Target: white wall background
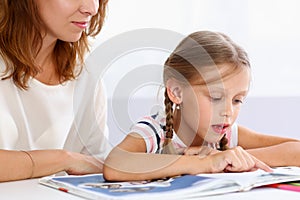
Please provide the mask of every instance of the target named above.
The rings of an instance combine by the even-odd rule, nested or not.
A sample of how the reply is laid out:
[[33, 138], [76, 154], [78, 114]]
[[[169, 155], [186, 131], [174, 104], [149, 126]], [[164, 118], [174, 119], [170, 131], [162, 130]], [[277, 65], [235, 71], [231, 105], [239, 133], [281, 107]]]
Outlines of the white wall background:
[[[115, 36], [128, 31], [143, 28], [161, 28], [171, 30], [186, 35], [192, 32], [205, 29], [223, 32], [228, 35], [235, 41], [246, 49], [250, 57], [253, 70], [253, 83], [249, 96], [249, 105], [242, 111], [240, 120], [243, 124], [250, 125], [260, 131], [280, 134], [284, 133], [288, 136], [299, 137], [297, 125], [300, 108], [300, 14], [300, 1], [296, 0], [110, 0], [107, 18], [101, 34], [96, 40], [95, 47]], [[130, 70], [140, 65], [153, 64], [162, 65], [169, 54], [150, 50], [124, 56], [118, 60], [114, 61], [104, 77], [104, 82], [107, 89], [108, 96], [111, 97], [119, 79]], [[140, 97], [155, 96], [157, 88], [144, 87], [132, 94]], [[145, 109], [137, 109], [135, 102], [127, 107], [133, 121], [143, 113]], [[265, 115], [258, 113], [265, 111]]]
[[[226, 33], [234, 40], [246, 49], [249, 54], [253, 68], [254, 80], [250, 96], [300, 96], [300, 91], [299, 87], [300, 83], [300, 55], [300, 12], [298, 12], [300, 5], [300, 1], [296, 0], [186, 0], [110, 0], [107, 18], [102, 32], [99, 36], [96, 45], [118, 34], [135, 29], [142, 28], [160, 28], [172, 30], [186, 35], [192, 32], [205, 29], [219, 31]], [[160, 62], [163, 63], [165, 58], [163, 57]]]

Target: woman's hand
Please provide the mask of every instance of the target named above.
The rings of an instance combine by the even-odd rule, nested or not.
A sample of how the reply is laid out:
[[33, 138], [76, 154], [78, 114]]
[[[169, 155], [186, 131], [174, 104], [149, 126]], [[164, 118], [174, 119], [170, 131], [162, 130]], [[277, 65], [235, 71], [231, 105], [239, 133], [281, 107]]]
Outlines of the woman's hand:
[[221, 152], [211, 154], [204, 159], [210, 159], [211, 161], [211, 171], [212, 173], [223, 172], [239, 172], [254, 171], [258, 169], [261, 169], [268, 172], [271, 172], [272, 170], [269, 166], [264, 163], [245, 151], [242, 147], [237, 147], [224, 151], [219, 151]]
[[103, 162], [99, 159], [95, 157], [72, 152], [67, 152], [69, 158], [67, 168], [65, 171], [69, 174], [76, 175], [88, 174], [93, 173], [101, 173], [103, 170]]

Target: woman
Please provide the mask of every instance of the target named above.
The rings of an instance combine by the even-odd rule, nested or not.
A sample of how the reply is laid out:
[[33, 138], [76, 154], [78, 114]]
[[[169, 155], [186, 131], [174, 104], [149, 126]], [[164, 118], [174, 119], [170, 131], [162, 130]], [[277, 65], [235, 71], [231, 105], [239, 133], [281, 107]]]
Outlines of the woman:
[[[63, 171], [72, 174], [98, 173], [102, 171], [102, 161], [110, 150], [105, 142], [104, 134], [106, 130], [106, 104], [102, 88], [95, 94], [97, 101], [91, 105], [81, 107], [82, 111], [74, 110], [76, 102], [74, 97], [79, 76], [82, 70], [85, 53], [89, 50], [88, 37], [97, 35], [100, 31], [104, 21], [106, 8], [108, 0], [46, 0], [0, 0], [0, 7], [0, 95], [0, 181], [7, 181], [39, 177]], [[92, 110], [96, 117], [88, 116], [78, 119], [77, 112], [85, 113], [85, 110]], [[87, 128], [83, 134], [84, 127], [91, 127], [90, 123], [96, 128]]]

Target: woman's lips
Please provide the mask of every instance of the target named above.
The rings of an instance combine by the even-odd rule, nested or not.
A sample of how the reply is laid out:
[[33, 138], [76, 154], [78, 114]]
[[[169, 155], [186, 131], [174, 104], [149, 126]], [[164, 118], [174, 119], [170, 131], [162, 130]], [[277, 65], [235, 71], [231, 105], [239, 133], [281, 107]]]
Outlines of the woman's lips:
[[72, 23], [76, 26], [82, 29], [85, 29], [87, 27], [88, 23], [86, 22], [79, 22], [73, 21]]
[[224, 134], [228, 131], [230, 126], [227, 124], [219, 124], [217, 125], [212, 125], [212, 127], [213, 131], [219, 134]]

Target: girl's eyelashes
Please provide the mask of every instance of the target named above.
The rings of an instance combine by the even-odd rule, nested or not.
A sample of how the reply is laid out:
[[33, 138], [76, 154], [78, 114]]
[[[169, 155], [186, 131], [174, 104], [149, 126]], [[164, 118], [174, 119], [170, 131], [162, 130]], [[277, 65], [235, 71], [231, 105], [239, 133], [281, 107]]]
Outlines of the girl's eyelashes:
[[230, 99], [232, 99], [232, 104], [236, 105], [239, 104], [243, 104], [246, 97], [246, 95], [242, 94], [231, 95], [223, 92], [214, 91], [206, 94], [207, 98], [212, 102], [217, 103], [224, 101], [226, 101]]
[[234, 103], [237, 104], [243, 104], [244, 101], [240, 99], [234, 99]]
[[212, 102], [217, 101], [221, 101], [223, 99], [224, 95], [222, 93], [216, 92], [214, 92], [207, 95], [209, 97], [210, 101], [214, 101]]
[[[221, 96], [209, 96], [209, 98], [211, 102], [215, 102], [222, 101], [224, 98]], [[243, 104], [244, 102], [244, 98], [235, 98], [232, 100], [233, 104]]]
[[246, 96], [237, 96], [239, 97], [235, 97], [233, 100], [234, 103], [237, 104], [243, 104], [245, 100]]
[[221, 101], [223, 98], [224, 97], [216, 96], [211, 96], [209, 97], [212, 102]]

